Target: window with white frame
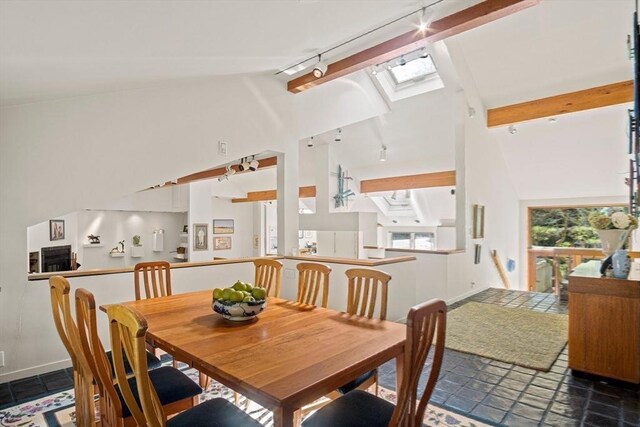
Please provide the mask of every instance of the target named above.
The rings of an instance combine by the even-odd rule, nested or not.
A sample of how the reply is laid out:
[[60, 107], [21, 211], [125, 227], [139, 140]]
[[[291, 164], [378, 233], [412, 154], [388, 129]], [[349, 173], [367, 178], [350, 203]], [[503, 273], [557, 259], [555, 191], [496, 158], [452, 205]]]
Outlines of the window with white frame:
[[435, 249], [435, 234], [432, 232], [389, 232], [389, 247], [400, 249], [416, 249], [431, 250]]

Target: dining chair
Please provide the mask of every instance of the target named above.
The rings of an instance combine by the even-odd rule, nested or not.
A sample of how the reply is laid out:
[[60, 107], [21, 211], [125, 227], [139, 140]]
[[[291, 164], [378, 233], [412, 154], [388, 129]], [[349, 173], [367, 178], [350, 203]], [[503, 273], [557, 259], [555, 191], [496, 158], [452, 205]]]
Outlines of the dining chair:
[[[346, 313], [372, 319], [376, 311], [377, 301], [379, 298], [380, 302], [377, 319], [381, 320], [386, 320], [387, 310], [388, 286], [391, 276], [385, 272], [373, 269], [354, 268], [346, 271], [345, 273], [348, 279], [347, 308]], [[340, 394], [345, 394], [355, 389], [360, 389], [365, 390], [375, 385], [375, 394], [378, 395], [377, 368], [360, 376], [337, 390]]]
[[326, 308], [328, 303], [329, 281], [329, 276], [332, 270], [329, 266], [317, 263], [312, 263], [305, 262], [298, 263], [296, 267], [298, 271], [298, 286], [296, 302], [308, 305], [317, 305], [318, 296], [321, 291], [322, 293], [321, 307]]
[[142, 276], [144, 287], [144, 298], [154, 298], [164, 296], [172, 295], [171, 282], [171, 272], [170, 263], [165, 261], [155, 261], [151, 262], [144, 262], [134, 265], [135, 300], [143, 299], [140, 278]]
[[75, 411], [76, 415], [76, 424], [80, 426], [96, 426], [96, 416], [94, 398], [94, 378], [89, 363], [82, 352], [78, 329], [72, 317], [69, 298], [70, 286], [67, 280], [60, 276], [53, 276], [49, 279], [52, 310], [55, 326], [64, 346], [68, 353], [72, 362], [73, 371]]
[[[121, 390], [120, 383], [114, 384], [115, 365], [112, 358], [108, 358], [98, 334], [95, 299], [92, 293], [85, 289], [80, 288], [75, 291], [76, 315], [80, 340], [83, 352], [88, 361], [97, 384], [100, 398], [100, 415], [102, 426], [117, 427], [126, 427], [136, 425], [135, 419], [131, 416], [131, 412], [124, 400]], [[153, 370], [149, 374], [150, 379], [158, 391], [158, 397], [167, 415], [172, 415], [194, 406], [202, 389], [180, 371], [171, 367], [161, 367]], [[124, 370], [128, 382], [135, 384], [135, 377], [130, 377], [133, 373], [133, 368], [126, 356], [123, 361]], [[147, 368], [151, 368], [148, 362], [154, 358], [145, 349], [144, 356], [147, 364]]]
[[[222, 397], [206, 401], [167, 420], [165, 411], [159, 398], [160, 392], [149, 376], [153, 371], [148, 371], [144, 354], [145, 348], [145, 338], [147, 330], [147, 322], [139, 313], [128, 307], [121, 305], [114, 305], [107, 308], [111, 341], [114, 354], [114, 363], [117, 377], [125, 402], [131, 410], [132, 416], [139, 426], [161, 427], [165, 426], [178, 427], [203, 427], [207, 426], [224, 427], [258, 427], [262, 425]], [[135, 382], [127, 381], [124, 365], [124, 359], [125, 355], [132, 365]]]
[[[386, 320], [387, 307], [388, 284], [391, 279], [390, 275], [384, 272], [372, 269], [354, 268], [345, 271], [348, 280], [347, 301], [346, 313], [351, 315], [364, 317], [372, 319], [376, 310], [377, 300], [380, 299], [377, 317], [381, 320]], [[326, 394], [323, 398], [303, 407], [299, 415], [299, 418], [326, 405], [330, 402], [355, 389], [366, 390], [375, 385], [375, 395], [378, 395], [378, 372], [377, 368], [361, 375], [333, 391]]]
[[[253, 260], [255, 271], [254, 286], [264, 288], [268, 296], [280, 297], [281, 275], [281, 271], [283, 266], [281, 262], [277, 260], [266, 258], [261, 258]], [[273, 289], [273, 296], [271, 294]]]
[[[396, 405], [383, 399], [361, 390], [354, 390], [335, 400], [317, 411], [302, 423], [303, 427], [335, 426], [348, 427], [422, 427], [425, 410], [438, 378], [443, 358], [446, 323], [446, 304], [441, 300], [435, 299], [410, 308], [407, 318], [407, 327], [402, 379]], [[424, 390], [419, 401], [417, 386], [428, 355], [433, 349], [433, 356], [430, 362], [430, 370]]]

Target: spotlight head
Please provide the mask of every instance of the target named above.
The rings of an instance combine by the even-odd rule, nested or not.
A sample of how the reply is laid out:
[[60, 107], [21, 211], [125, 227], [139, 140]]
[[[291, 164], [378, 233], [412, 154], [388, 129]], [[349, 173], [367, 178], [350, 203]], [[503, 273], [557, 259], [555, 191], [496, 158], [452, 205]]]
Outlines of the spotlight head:
[[254, 171], [256, 171], [259, 165], [259, 161], [254, 159], [249, 163], [249, 170]]
[[226, 173], [218, 177], [218, 181], [221, 182], [227, 180], [228, 180], [229, 176], [229, 175], [226, 174]]
[[337, 142], [341, 142], [342, 140], [342, 131], [339, 127], [334, 137], [334, 141]]
[[322, 60], [321, 55], [318, 55], [318, 61], [314, 67], [313, 71], [313, 75], [317, 78], [320, 78], [324, 76], [328, 68], [327, 64], [325, 64]]
[[407, 62], [405, 58], [403, 57], [405, 56], [401, 56], [401, 57], [398, 61], [398, 65], [402, 66], [406, 65]]
[[232, 175], [236, 173], [235, 169], [232, 168], [231, 165], [228, 165], [226, 168], [226, 175], [228, 176]]
[[314, 137], [310, 137], [310, 138], [307, 143], [307, 147], [312, 148], [314, 145]]
[[511, 134], [515, 134], [517, 133], [517, 129], [514, 125], [510, 125], [508, 128], [509, 133]]
[[386, 152], [387, 148], [384, 144], [381, 148], [379, 160], [381, 161], [379, 162], [386, 162], [387, 158]]

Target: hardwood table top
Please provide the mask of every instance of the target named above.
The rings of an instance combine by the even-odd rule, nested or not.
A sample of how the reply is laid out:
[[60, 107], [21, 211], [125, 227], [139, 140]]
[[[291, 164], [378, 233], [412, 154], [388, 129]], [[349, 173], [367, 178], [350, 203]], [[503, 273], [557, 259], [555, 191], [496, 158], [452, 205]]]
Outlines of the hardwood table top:
[[211, 377], [246, 396], [274, 412], [274, 419], [280, 421], [284, 411], [284, 425], [291, 425], [287, 417], [294, 411], [394, 357], [399, 364], [404, 348], [406, 330], [404, 325], [388, 321], [370, 320], [324, 308], [308, 306], [269, 296], [266, 308], [254, 321], [242, 322], [227, 321], [211, 309], [211, 291], [196, 292], [124, 303], [141, 313], [148, 321], [148, 335], [158, 347], [189, 363]]

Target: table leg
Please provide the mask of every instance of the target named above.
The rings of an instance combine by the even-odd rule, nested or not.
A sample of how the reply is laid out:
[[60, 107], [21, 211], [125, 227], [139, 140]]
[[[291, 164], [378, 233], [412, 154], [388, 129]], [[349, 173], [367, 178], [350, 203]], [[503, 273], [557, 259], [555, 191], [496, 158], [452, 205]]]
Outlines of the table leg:
[[402, 381], [403, 377], [404, 365], [404, 352], [396, 356], [396, 393], [400, 393], [400, 388]]
[[273, 423], [274, 427], [294, 427], [294, 411], [290, 408], [282, 407], [278, 407], [273, 410]]

